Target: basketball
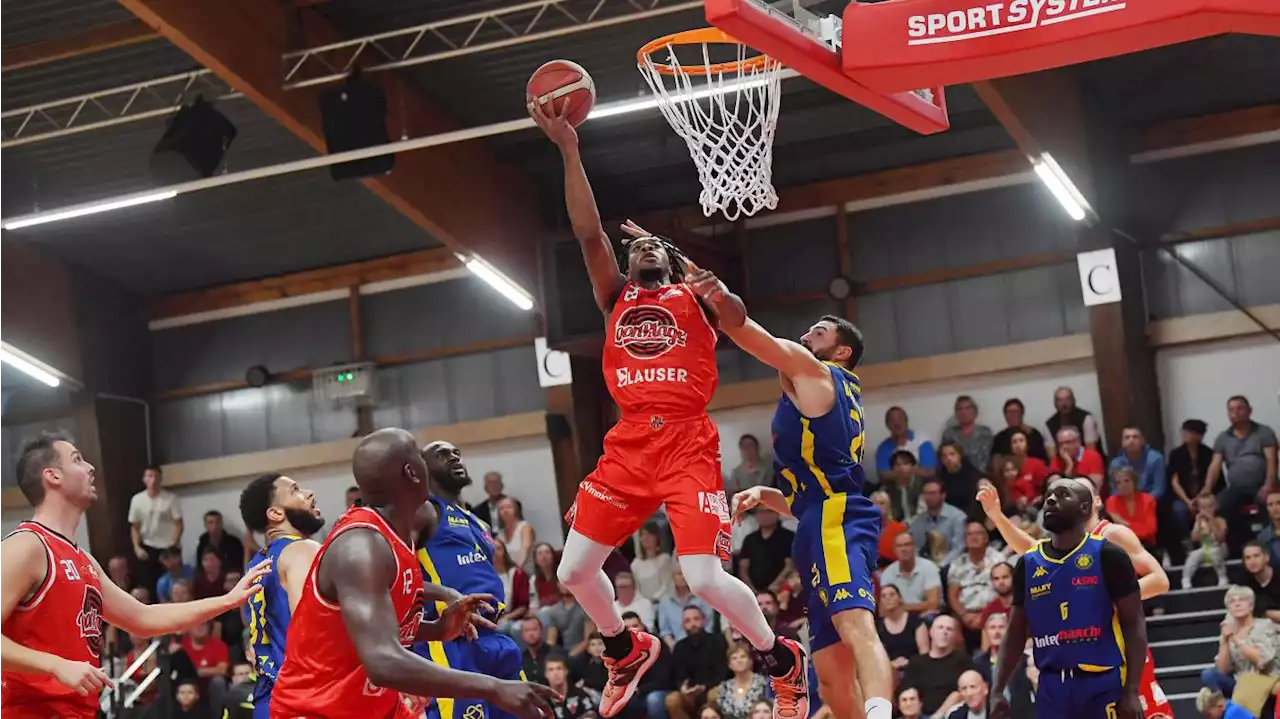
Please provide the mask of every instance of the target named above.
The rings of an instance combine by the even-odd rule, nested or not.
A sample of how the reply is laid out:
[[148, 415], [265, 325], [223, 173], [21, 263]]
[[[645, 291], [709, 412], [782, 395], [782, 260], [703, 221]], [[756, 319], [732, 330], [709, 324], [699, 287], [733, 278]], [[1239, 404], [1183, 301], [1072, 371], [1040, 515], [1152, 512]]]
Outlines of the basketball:
[[536, 102], [544, 105], [548, 102], [555, 103], [551, 106], [556, 113], [562, 112], [567, 102], [569, 109], [567, 120], [575, 127], [585, 121], [595, 102], [595, 89], [593, 80], [582, 66], [567, 60], [553, 60], [542, 65], [533, 74], [528, 82], [526, 94], [528, 103]]

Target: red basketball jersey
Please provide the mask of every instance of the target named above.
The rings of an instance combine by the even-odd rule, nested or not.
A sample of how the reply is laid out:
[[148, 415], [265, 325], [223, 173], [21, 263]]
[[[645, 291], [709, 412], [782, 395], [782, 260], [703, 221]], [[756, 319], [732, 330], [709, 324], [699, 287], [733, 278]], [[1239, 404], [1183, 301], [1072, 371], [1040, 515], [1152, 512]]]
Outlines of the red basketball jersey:
[[670, 285], [650, 290], [628, 281], [609, 316], [609, 333], [604, 346], [602, 365], [610, 393], [624, 414], [670, 415], [677, 416], [703, 413], [718, 384], [715, 350], [717, 335], [692, 289], [686, 284]]
[[[31, 649], [98, 666], [103, 637], [101, 618], [103, 601], [99, 575], [89, 556], [71, 540], [34, 521], [23, 521], [14, 532], [30, 532], [39, 538], [45, 548], [46, 576], [29, 601], [21, 602], [3, 625], [3, 634], [15, 642]], [[98, 693], [82, 697], [50, 676], [11, 672], [3, 672], [0, 704], [6, 717], [94, 717], [98, 707]]]
[[335, 538], [347, 531], [359, 528], [372, 530], [381, 534], [394, 553], [397, 563], [396, 577], [389, 589], [400, 629], [400, 642], [407, 646], [412, 643], [422, 619], [424, 600], [423, 581], [414, 552], [376, 511], [365, 507], [354, 507], [340, 517], [313, 562], [306, 580], [306, 589], [291, 618], [285, 660], [274, 685], [270, 706], [270, 716], [274, 719], [381, 719], [395, 716], [400, 700], [399, 692], [372, 685], [344, 625], [339, 606], [320, 595], [316, 574], [326, 551]]

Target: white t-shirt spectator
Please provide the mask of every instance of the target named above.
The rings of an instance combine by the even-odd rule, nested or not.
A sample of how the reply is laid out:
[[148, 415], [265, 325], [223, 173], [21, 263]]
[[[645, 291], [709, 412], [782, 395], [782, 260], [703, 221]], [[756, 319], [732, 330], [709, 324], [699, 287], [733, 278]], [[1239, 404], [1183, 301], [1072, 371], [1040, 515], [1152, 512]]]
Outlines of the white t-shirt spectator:
[[631, 564], [638, 594], [654, 603], [659, 602], [674, 590], [674, 572], [675, 562], [670, 554], [662, 552], [653, 557], [647, 558], [636, 557]]
[[623, 605], [615, 599], [615, 604], [619, 610], [619, 614], [624, 614], [628, 612], [633, 612], [638, 615], [645, 626], [650, 631], [654, 631], [655, 625], [655, 609], [653, 603], [638, 592], [637, 592], [632, 602], [628, 605]]
[[128, 513], [128, 524], [139, 524], [140, 539], [143, 545], [158, 549], [174, 546], [174, 522], [182, 519], [180, 504], [176, 495], [161, 489], [153, 498], [145, 490], [132, 496]]

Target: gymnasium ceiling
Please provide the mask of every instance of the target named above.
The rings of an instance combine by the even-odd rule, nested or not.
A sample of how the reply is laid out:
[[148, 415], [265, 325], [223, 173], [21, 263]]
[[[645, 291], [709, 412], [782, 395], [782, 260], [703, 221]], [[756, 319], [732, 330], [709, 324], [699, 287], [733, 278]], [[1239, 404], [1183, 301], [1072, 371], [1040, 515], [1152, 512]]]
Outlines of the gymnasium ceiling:
[[[156, 295], [439, 246], [437, 241], [359, 182], [332, 182], [324, 170], [235, 185], [136, 208], [6, 233], [3, 242], [30, 242], [99, 273], [142, 295]], [[776, 146], [775, 184], [785, 186], [1014, 147], [1011, 139], [969, 87], [947, 88], [953, 129], [931, 137], [919, 136], [804, 80], [786, 81]], [[634, 65], [634, 49], [656, 36], [705, 24], [699, 8], [392, 71], [469, 127], [521, 117], [524, 82], [540, 63], [560, 56], [579, 61], [593, 74], [601, 102], [633, 98], [649, 92]], [[1071, 68], [1112, 117], [1133, 126], [1280, 101], [1280, 39], [1225, 36]], [[150, 152], [165, 126], [161, 117], [3, 149], [0, 170], [4, 174], [3, 215], [7, 217], [152, 187], [147, 165]], [[685, 147], [655, 111], [592, 121], [581, 132], [587, 165], [606, 217], [692, 203], [699, 190]], [[195, 69], [198, 63], [164, 39], [154, 40], [2, 73], [5, 111]], [[133, 14], [113, 0], [6, 0], [0, 8], [0, 42], [5, 50], [134, 20]], [[351, 38], [513, 5], [513, 0], [272, 0], [306, 4]], [[229, 172], [315, 155], [313, 150], [247, 99], [223, 100], [219, 106], [240, 132], [225, 160]], [[483, 140], [538, 189], [541, 213], [551, 221], [559, 215], [559, 162], [553, 148], [534, 130]], [[604, 14], [626, 11], [627, 0], [604, 0]], [[600, 0], [567, 0], [585, 13]], [[685, 0], [634, 0], [663, 8]]]

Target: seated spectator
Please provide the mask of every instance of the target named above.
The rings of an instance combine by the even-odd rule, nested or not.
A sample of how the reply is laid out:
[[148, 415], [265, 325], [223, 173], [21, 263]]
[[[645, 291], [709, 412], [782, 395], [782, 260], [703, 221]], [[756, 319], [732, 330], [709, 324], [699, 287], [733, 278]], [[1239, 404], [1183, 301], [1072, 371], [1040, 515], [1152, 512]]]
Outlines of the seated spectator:
[[220, 711], [216, 707], [214, 713], [216, 719], [253, 719], [254, 711], [253, 698], [256, 678], [253, 672], [253, 665], [247, 658], [242, 656], [232, 663], [232, 672], [231, 685]]
[[1202, 443], [1207, 430], [1207, 424], [1199, 419], [1187, 419], [1181, 426], [1181, 444], [1170, 451], [1167, 459], [1166, 470], [1169, 476], [1169, 487], [1172, 498], [1172, 507], [1182, 526], [1189, 526], [1194, 511], [1193, 498], [1201, 492], [1212, 458], [1212, 451]]
[[504, 612], [499, 620], [499, 631], [518, 637], [520, 621], [529, 613], [532, 583], [525, 572], [514, 564], [507, 553], [505, 543], [500, 539], [494, 539], [494, 550], [492, 556], [492, 561], [503, 585], [503, 601], [506, 605]]
[[[1077, 436], [1081, 439], [1083, 446], [1090, 448], [1101, 458], [1107, 454], [1097, 422], [1091, 413], [1078, 407], [1073, 389], [1063, 386], [1054, 391], [1055, 414], [1045, 422], [1049, 432], [1049, 437], [1058, 440], [1060, 431], [1065, 427], [1074, 427], [1077, 431]], [[1061, 448], [1060, 439], [1058, 446], [1052, 450], [1050, 454], [1057, 454]], [[1100, 463], [1098, 469], [1100, 475], [1104, 471]]]
[[731, 470], [725, 484], [726, 496], [730, 498], [738, 492], [757, 486], [772, 486], [774, 482], [772, 461], [761, 455], [759, 440], [753, 435], [745, 434], [739, 438], [738, 445], [741, 462]]
[[[214, 719], [210, 709], [201, 700], [201, 694], [199, 685], [196, 681], [188, 679], [180, 682], [176, 689], [176, 704], [165, 719]], [[213, 704], [218, 707], [222, 704]]]
[[936, 715], [941, 709], [960, 703], [958, 685], [960, 677], [964, 672], [974, 668], [968, 656], [956, 649], [956, 640], [960, 628], [955, 618], [948, 615], [939, 615], [934, 619], [929, 631], [930, 645], [928, 652], [911, 658], [903, 672], [902, 685], [916, 687], [920, 693], [923, 714]]
[[[232, 657], [240, 657], [244, 628], [244, 616], [240, 607], [236, 607], [225, 612], [216, 618], [214, 635], [222, 639], [223, 643], [227, 645]], [[238, 570], [226, 573], [222, 593], [231, 592], [243, 576]]]
[[676, 689], [668, 694], [665, 700], [665, 706], [670, 717], [674, 719], [690, 719], [705, 702], [707, 691], [721, 682], [728, 676], [726, 644], [721, 634], [704, 632], [705, 619], [700, 609], [695, 606], [685, 608], [683, 617], [686, 636], [677, 643], [673, 651], [673, 683]]
[[193, 583], [193, 587], [196, 599], [203, 599], [222, 595], [226, 576], [221, 556], [217, 550], [212, 548], [205, 551], [200, 557], [200, 570], [196, 575]]
[[550, 655], [544, 660], [543, 673], [550, 688], [562, 697], [559, 701], [552, 702], [552, 708], [557, 719], [583, 719], [597, 716], [598, 703], [585, 690], [569, 683], [568, 663], [563, 654], [555, 653]]
[[187, 579], [182, 579], [172, 583], [170, 601], [177, 603], [194, 601], [194, 593], [192, 581]]
[[1190, 589], [1195, 574], [1202, 565], [1211, 565], [1217, 576], [1219, 586], [1226, 586], [1228, 582], [1226, 570], [1227, 540], [1227, 523], [1218, 513], [1218, 506], [1216, 498], [1210, 495], [1196, 497], [1197, 514], [1191, 527], [1190, 538], [1194, 548], [1188, 554], [1182, 574], [1182, 589]]
[[663, 550], [660, 526], [651, 520], [639, 529], [639, 554], [630, 564], [640, 594], [656, 604], [673, 591], [673, 571], [676, 563], [669, 552]]
[[1254, 617], [1267, 618], [1280, 623], [1280, 572], [1270, 565], [1265, 550], [1259, 542], [1250, 542], [1245, 545], [1243, 556], [1243, 565], [1248, 575], [1244, 585], [1253, 591], [1255, 595]]
[[1206, 719], [1255, 719], [1254, 715], [1246, 709], [1227, 700], [1222, 692], [1206, 687], [1202, 687], [1196, 696], [1195, 702], [1196, 708]]
[[616, 599], [615, 604], [620, 614], [634, 612], [646, 626], [655, 626], [655, 609], [651, 601], [637, 593], [633, 575], [628, 572], [622, 572], [617, 575], [614, 581]]
[[[994, 599], [982, 610], [981, 625], [985, 627], [990, 616], [994, 614], [1010, 615], [1013, 597], [1013, 568], [1007, 560], [1002, 560], [994, 565], [990, 571], [991, 584], [995, 594]], [[988, 644], [983, 643], [983, 649], [988, 648]]]
[[795, 533], [780, 525], [778, 513], [765, 507], [758, 507], [753, 513], [759, 526], [758, 530], [745, 538], [738, 561], [738, 576], [756, 591], [773, 588], [794, 565], [790, 556]]
[[[1005, 463], [1011, 462], [1017, 469], [1016, 477], [1007, 481], [1010, 496], [1019, 507], [1020, 511], [1031, 509], [1038, 511], [1043, 501], [1043, 495], [1049, 471], [1044, 461], [1028, 454], [1030, 448], [1028, 436], [1019, 430], [1011, 434], [1011, 453], [1002, 457]], [[1008, 471], [1002, 468], [1001, 475], [1008, 478]]]
[[115, 584], [126, 591], [131, 591], [134, 587], [130, 565], [130, 561], [128, 557], [123, 555], [117, 555], [110, 558], [107, 567], [108, 575]]
[[677, 642], [685, 636], [683, 613], [687, 606], [697, 606], [702, 612], [708, 626], [714, 627], [716, 615], [706, 602], [692, 594], [682, 569], [677, 563], [674, 568], [672, 593], [660, 601], [656, 609], [656, 631], [669, 648], [673, 648]]
[[1093, 481], [1100, 496], [1106, 496], [1107, 490], [1105, 479], [1105, 465], [1103, 457], [1097, 450], [1087, 447], [1082, 443], [1079, 428], [1068, 426], [1060, 429], [1056, 436], [1057, 441], [1056, 452], [1049, 466], [1050, 474], [1060, 474], [1067, 477], [1087, 477]]
[[560, 601], [548, 608], [544, 608], [546, 640], [548, 644], [557, 645], [572, 658], [586, 652], [588, 637], [596, 632], [596, 628], [574, 595], [561, 583]]
[[994, 437], [990, 428], [977, 422], [979, 411], [975, 401], [968, 395], [961, 395], [956, 398], [954, 405], [954, 423], [947, 426], [942, 435], [942, 445], [950, 443], [960, 447], [963, 455], [975, 469], [982, 473], [986, 473], [991, 465], [991, 457]]
[[1280, 568], [1280, 487], [1268, 494], [1265, 505], [1268, 521], [1268, 525], [1261, 530], [1257, 536], [1257, 540], [1268, 552], [1270, 564], [1275, 568]]
[[[621, 716], [630, 719], [639, 719], [643, 717], [656, 717], [660, 719], [666, 717], [665, 701], [668, 694], [676, 688], [672, 678], [673, 662], [671, 650], [660, 644], [658, 656], [638, 687], [632, 699], [623, 710]], [[651, 633], [652, 629], [644, 625], [633, 612], [623, 615], [624, 623], [628, 629]]]
[[920, 512], [923, 506], [920, 496], [923, 486], [923, 479], [919, 474], [917, 460], [913, 454], [904, 450], [898, 450], [892, 456], [890, 462], [891, 470], [881, 475], [880, 488], [889, 495], [894, 519], [908, 522]]
[[904, 669], [909, 659], [913, 656], [927, 652], [929, 645], [928, 630], [918, 615], [906, 611], [901, 594], [895, 585], [886, 583], [880, 587], [877, 609], [876, 630], [894, 668], [900, 671]]
[[520, 641], [525, 646], [522, 654], [523, 662], [522, 668], [528, 681], [545, 684], [546, 680], [542, 672], [546, 658], [551, 652], [551, 647], [546, 643], [543, 625], [538, 616], [530, 615], [522, 619]]
[[892, 584], [897, 588], [901, 596], [905, 610], [924, 616], [935, 614], [941, 610], [941, 575], [939, 567], [933, 561], [917, 555], [914, 540], [911, 533], [903, 533], [895, 541], [895, 552], [898, 559], [881, 573], [880, 580], [881, 586]]
[[751, 653], [747, 645], [735, 644], [727, 650], [727, 663], [731, 676], [708, 693], [708, 702], [715, 704], [723, 719], [750, 719], [751, 709], [756, 702], [765, 699], [769, 685], [765, 677], [754, 670]]
[[211, 635], [211, 622], [201, 622], [188, 629], [182, 644], [182, 648], [194, 667], [202, 691], [209, 699], [209, 706], [221, 707], [229, 686], [227, 679], [230, 662], [229, 648], [220, 638]]
[[1115, 493], [1106, 499], [1105, 506], [1111, 520], [1132, 530], [1146, 548], [1150, 551], [1156, 550], [1156, 501], [1150, 494], [1137, 491], [1137, 475], [1130, 467], [1122, 467], [1116, 471], [1112, 481], [1114, 485]]
[[607, 669], [603, 661], [603, 657], [605, 646], [603, 636], [597, 631], [588, 638], [587, 651], [577, 657], [570, 658], [570, 681], [599, 695], [607, 682]]
[[1002, 460], [1017, 452], [1013, 445], [1014, 434], [1023, 434], [1025, 444], [1023, 456], [1037, 459], [1047, 464], [1049, 456], [1046, 450], [1044, 436], [1034, 427], [1025, 423], [1025, 407], [1021, 400], [1012, 397], [1004, 403], [1003, 412], [1007, 426], [994, 436], [992, 444], [992, 471]]
[[941, 445], [938, 452], [939, 462], [938, 477], [942, 482], [945, 489], [947, 503], [959, 509], [968, 517], [976, 495], [978, 481], [983, 475], [969, 460], [958, 443], [948, 442]]
[[1202, 671], [1201, 680], [1204, 685], [1227, 695], [1233, 694], [1238, 678], [1243, 674], [1257, 674], [1273, 676], [1280, 672], [1280, 635], [1274, 622], [1268, 620], [1254, 618], [1255, 596], [1252, 590], [1246, 587], [1233, 585], [1226, 592], [1225, 601], [1227, 616], [1222, 623], [1221, 637], [1214, 665]]
[[1164, 498], [1167, 488], [1166, 465], [1163, 457], [1160, 452], [1146, 443], [1142, 430], [1136, 426], [1128, 426], [1123, 429], [1122, 438], [1122, 450], [1112, 461], [1110, 465], [1112, 472], [1122, 467], [1132, 468], [1138, 478], [1137, 487], [1139, 491], [1149, 494], [1159, 502]]
[[[895, 452], [906, 451], [916, 460], [911, 469], [912, 475], [921, 479], [933, 475], [937, 465], [937, 461], [934, 446], [929, 440], [919, 436], [909, 426], [909, 419], [906, 412], [901, 407], [893, 406], [886, 411], [885, 423], [890, 435], [877, 446], [875, 457], [877, 480], [881, 485], [885, 484], [887, 475], [893, 472], [892, 459]], [[908, 486], [909, 480], [905, 477], [893, 477], [901, 486]]]
[[1008, 614], [994, 613], [987, 616], [983, 629], [982, 650], [975, 654], [973, 662], [977, 670], [989, 683], [993, 682], [995, 667], [999, 657], [1000, 647], [1006, 633], [1008, 625]]
[[222, 514], [216, 510], [208, 510], [204, 516], [205, 531], [198, 539], [196, 549], [196, 557], [202, 557], [206, 550], [211, 549], [217, 552], [222, 561], [222, 566], [228, 570], [234, 569], [239, 570], [243, 569], [245, 558], [244, 544], [239, 539], [225, 531]]
[[494, 533], [506, 543], [508, 554], [518, 566], [524, 566], [529, 559], [536, 540], [536, 533], [531, 524], [524, 520], [522, 510], [518, 502], [511, 497], [504, 497], [498, 504], [498, 531]]
[[195, 571], [193, 567], [182, 562], [181, 550], [175, 546], [166, 548], [160, 552], [160, 561], [163, 572], [155, 583], [155, 594], [158, 602], [168, 602], [173, 600], [171, 595], [173, 583], [179, 580], [193, 581], [195, 577]]
[[[922, 493], [925, 509], [908, 524], [908, 532], [914, 540], [917, 547], [922, 549], [922, 554], [928, 554], [930, 559], [939, 564], [948, 564], [964, 550], [964, 535], [967, 518], [966, 513], [947, 502], [948, 493], [940, 478], [932, 477], [924, 480]], [[937, 551], [927, 537], [931, 533], [938, 535], [944, 546], [941, 551]]]
[[923, 716], [922, 713], [921, 698], [919, 690], [912, 686], [906, 686], [898, 689], [897, 710], [902, 719], [919, 719]]
[[981, 523], [969, 522], [965, 531], [965, 551], [949, 565], [947, 576], [948, 606], [962, 624], [968, 647], [978, 646], [982, 625], [982, 611], [997, 597], [991, 578], [991, 571], [996, 565], [1005, 561], [1004, 555], [990, 546], [987, 530]]
[[532, 558], [529, 588], [529, 606], [531, 612], [538, 613], [558, 603], [560, 599], [560, 583], [557, 575], [558, 559], [555, 551], [548, 542], [539, 542], [532, 549]]
[[[756, 592], [756, 598], [758, 606], [764, 616], [771, 631], [776, 635], [799, 641], [799, 637], [794, 628], [785, 625], [779, 622], [779, 613], [780, 609], [777, 595], [768, 589]], [[747, 644], [743, 639], [741, 643]]]
[[970, 670], [963, 673], [958, 680], [958, 689], [962, 703], [952, 709], [948, 715], [948, 719], [987, 719], [987, 700], [989, 689], [988, 683], [978, 671]]
[[882, 489], [872, 493], [870, 499], [881, 511], [881, 529], [878, 547], [878, 564], [883, 567], [895, 560], [894, 540], [900, 534], [906, 531], [907, 527], [904, 523], [894, 519], [891, 500], [889, 494]]
[[776, 593], [778, 608], [777, 622], [781, 626], [785, 626], [798, 635], [806, 621], [806, 611], [803, 598], [803, 592], [804, 582], [799, 573], [793, 569], [784, 576]]

